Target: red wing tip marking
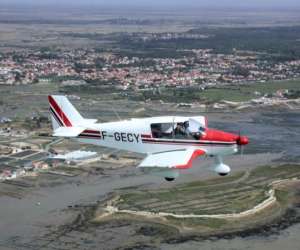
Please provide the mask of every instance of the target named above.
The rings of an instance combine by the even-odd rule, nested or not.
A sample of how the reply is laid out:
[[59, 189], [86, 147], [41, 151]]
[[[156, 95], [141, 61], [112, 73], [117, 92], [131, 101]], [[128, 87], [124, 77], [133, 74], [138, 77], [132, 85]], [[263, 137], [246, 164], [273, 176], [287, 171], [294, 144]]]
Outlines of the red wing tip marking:
[[193, 160], [199, 156], [203, 155], [206, 153], [202, 150], [195, 150], [192, 155], [188, 162], [186, 164], [180, 165], [175, 166], [176, 169], [187, 169], [192, 167]]

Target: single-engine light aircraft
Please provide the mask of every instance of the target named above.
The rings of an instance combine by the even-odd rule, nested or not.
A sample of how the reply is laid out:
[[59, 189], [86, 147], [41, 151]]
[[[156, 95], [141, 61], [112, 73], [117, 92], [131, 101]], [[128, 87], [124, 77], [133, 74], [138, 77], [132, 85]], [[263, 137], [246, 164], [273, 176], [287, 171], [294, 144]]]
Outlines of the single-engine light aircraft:
[[245, 136], [229, 133], [214, 129], [208, 127], [207, 119], [203, 116], [183, 117], [185, 116], [166, 116], [146, 118], [135, 118], [119, 121], [99, 123], [94, 119], [85, 119], [80, 114], [65, 96], [53, 95], [48, 96], [54, 136], [74, 139], [79, 142], [135, 152], [147, 155], [138, 166], [146, 172], [152, 173], [163, 177], [168, 181], [172, 181], [178, 177], [180, 170], [191, 168], [194, 159], [201, 156], [207, 155], [215, 158], [215, 162], [213, 167], [215, 172], [222, 176], [229, 174], [230, 170], [229, 166], [223, 163], [222, 156], [233, 154], [238, 152], [238, 147], [248, 144], [249, 139]]

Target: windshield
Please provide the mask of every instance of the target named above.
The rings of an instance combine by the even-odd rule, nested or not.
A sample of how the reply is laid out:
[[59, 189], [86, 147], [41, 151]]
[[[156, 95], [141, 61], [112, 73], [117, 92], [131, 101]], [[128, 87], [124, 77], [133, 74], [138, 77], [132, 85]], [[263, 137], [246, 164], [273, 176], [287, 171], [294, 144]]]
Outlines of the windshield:
[[205, 127], [199, 126], [192, 128], [190, 126], [189, 121], [184, 121], [186, 122], [170, 123], [159, 123], [151, 124], [151, 128], [152, 136], [153, 138], [174, 139], [180, 139], [199, 140], [201, 137], [205, 132]]

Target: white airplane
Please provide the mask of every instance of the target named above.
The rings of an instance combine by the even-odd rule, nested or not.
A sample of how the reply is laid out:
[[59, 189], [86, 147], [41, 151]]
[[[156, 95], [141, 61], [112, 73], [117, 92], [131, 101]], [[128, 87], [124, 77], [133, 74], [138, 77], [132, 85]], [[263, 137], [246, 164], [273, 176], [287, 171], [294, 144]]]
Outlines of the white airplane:
[[80, 142], [112, 148], [146, 154], [146, 158], [137, 166], [146, 172], [162, 176], [168, 181], [172, 181], [178, 177], [180, 170], [191, 168], [194, 159], [200, 156], [206, 155], [215, 157], [214, 169], [219, 175], [224, 176], [230, 172], [230, 167], [222, 162], [222, 156], [233, 154], [238, 152], [238, 147], [248, 144], [249, 141], [247, 137], [225, 132], [207, 127], [207, 119], [203, 116], [186, 117], [180, 116], [166, 116], [146, 118], [134, 118], [126, 120], [113, 122], [99, 123], [94, 119], [84, 119], [65, 96], [52, 95], [48, 97], [53, 129], [53, 136], [58, 137], [70, 138]]

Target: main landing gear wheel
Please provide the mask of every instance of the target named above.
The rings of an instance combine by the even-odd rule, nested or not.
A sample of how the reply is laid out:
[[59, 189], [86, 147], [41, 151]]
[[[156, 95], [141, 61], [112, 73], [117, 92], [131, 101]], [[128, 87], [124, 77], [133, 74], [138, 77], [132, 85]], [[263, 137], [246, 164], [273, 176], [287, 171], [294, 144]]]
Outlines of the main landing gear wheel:
[[217, 173], [221, 176], [227, 176], [229, 174], [227, 173]]
[[223, 163], [222, 158], [221, 156], [216, 156], [215, 160], [214, 171], [220, 175], [221, 176], [225, 176], [229, 174], [231, 170], [229, 166]]
[[176, 178], [165, 177], [165, 180], [169, 182], [176, 180], [174, 179]]

